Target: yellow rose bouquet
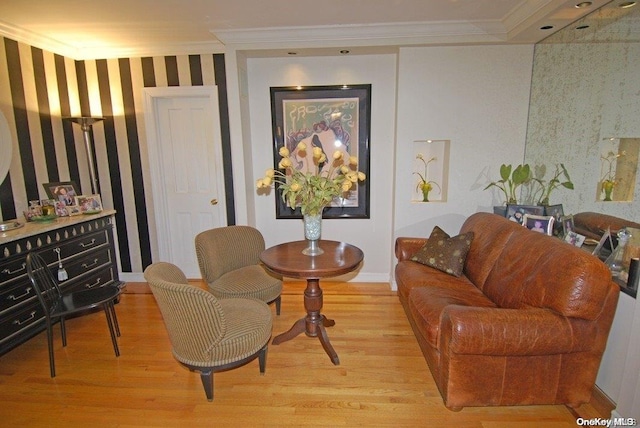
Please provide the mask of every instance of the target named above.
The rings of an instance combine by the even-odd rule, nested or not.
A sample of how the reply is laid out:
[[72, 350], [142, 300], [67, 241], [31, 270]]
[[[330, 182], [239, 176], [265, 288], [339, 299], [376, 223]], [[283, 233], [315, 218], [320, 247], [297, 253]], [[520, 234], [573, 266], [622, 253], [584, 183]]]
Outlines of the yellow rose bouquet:
[[[312, 147], [312, 162], [308, 162], [300, 169], [294, 167], [298, 162], [286, 147], [282, 147], [279, 151], [281, 159], [278, 165], [278, 170], [271, 169], [267, 170], [264, 177], [257, 180], [257, 188], [269, 187], [278, 182], [282, 198], [285, 204], [293, 209], [300, 207], [303, 215], [320, 215], [325, 207], [331, 203], [336, 197], [347, 195], [358, 181], [366, 180], [365, 174], [357, 170], [358, 160], [356, 156], [348, 156], [342, 151], [336, 150], [333, 154], [332, 159], [328, 160], [323, 150], [319, 147]], [[297, 157], [307, 158], [307, 145], [303, 142], [299, 142], [296, 148]]]

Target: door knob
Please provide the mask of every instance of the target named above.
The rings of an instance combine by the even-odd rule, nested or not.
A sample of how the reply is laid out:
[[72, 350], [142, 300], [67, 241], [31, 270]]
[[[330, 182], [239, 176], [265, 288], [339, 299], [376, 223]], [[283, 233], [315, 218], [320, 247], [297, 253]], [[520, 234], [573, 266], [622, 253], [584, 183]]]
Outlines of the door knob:
[[216, 205], [218, 204], [218, 200], [214, 198], [215, 199], [213, 199], [210, 201], [211, 205]]

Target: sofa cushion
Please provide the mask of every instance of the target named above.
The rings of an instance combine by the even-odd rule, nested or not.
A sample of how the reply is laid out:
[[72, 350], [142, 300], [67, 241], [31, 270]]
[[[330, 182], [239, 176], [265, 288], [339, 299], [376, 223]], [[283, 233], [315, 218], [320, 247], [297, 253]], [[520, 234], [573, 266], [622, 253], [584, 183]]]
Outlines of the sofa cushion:
[[446, 284], [437, 284], [440, 286], [430, 287], [413, 287], [409, 293], [408, 305], [414, 320], [420, 331], [429, 344], [435, 348], [440, 350], [440, 345], [437, 340], [442, 336], [439, 333], [441, 323], [441, 319], [444, 309], [448, 306], [453, 305], [477, 307], [495, 307], [496, 305], [486, 297], [472, 284], [463, 277], [461, 277], [457, 284], [450, 288], [446, 287]]
[[425, 244], [411, 259], [412, 260], [424, 264], [457, 277], [461, 275], [464, 268], [464, 264], [473, 238], [473, 231], [452, 237], [451, 237], [439, 227], [435, 226], [429, 238]]

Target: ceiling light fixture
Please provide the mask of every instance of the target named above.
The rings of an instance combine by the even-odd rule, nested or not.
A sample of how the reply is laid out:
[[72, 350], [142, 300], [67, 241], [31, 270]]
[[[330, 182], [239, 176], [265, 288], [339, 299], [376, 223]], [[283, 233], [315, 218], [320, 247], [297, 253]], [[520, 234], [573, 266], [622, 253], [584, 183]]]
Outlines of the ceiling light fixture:
[[348, 50], [344, 49], [339, 51], [341, 55], [342, 54], [348, 54], [351, 52]]
[[581, 2], [575, 5], [575, 8], [579, 8], [579, 9], [583, 8], [587, 8], [591, 6], [594, 3], [590, 1], [584, 1], [586, 2]]
[[576, 29], [579, 30], [585, 29], [589, 28], [589, 25], [579, 25], [581, 26], [577, 26]]
[[625, 8], [629, 8], [635, 6], [637, 2], [635, 1], [627, 1], [619, 4], [618, 3], [618, 7], [623, 9]]
[[542, 30], [548, 30], [554, 28], [552, 25], [546, 25], [539, 28]]
[[291, 52], [287, 52], [287, 54], [293, 56], [297, 55], [297, 52], [289, 51]]

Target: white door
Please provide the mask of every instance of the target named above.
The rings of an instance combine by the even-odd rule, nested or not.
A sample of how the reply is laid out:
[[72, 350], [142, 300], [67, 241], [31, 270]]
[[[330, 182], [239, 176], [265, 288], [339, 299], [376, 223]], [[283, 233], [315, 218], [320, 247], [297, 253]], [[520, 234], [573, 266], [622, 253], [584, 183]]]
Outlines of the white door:
[[226, 215], [220, 129], [216, 87], [193, 87], [145, 88], [145, 113], [157, 234], [159, 261], [171, 262], [181, 268], [189, 279], [201, 278], [195, 252], [194, 239], [200, 231], [226, 225]]

